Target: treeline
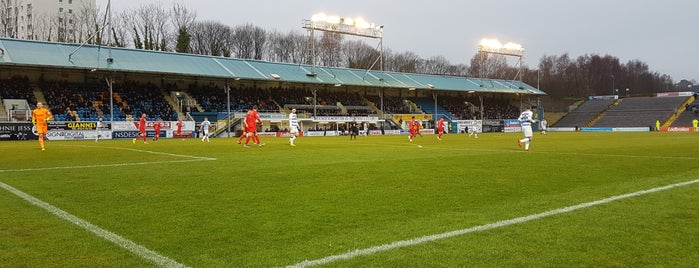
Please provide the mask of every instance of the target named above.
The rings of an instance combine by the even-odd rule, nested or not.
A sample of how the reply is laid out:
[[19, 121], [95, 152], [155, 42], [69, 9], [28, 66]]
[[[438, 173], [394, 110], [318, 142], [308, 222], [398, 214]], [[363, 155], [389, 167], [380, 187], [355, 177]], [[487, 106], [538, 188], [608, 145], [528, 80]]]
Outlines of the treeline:
[[[315, 59], [312, 59], [310, 35], [300, 29], [284, 33], [274, 30], [269, 30], [250, 24], [231, 26], [210, 20], [198, 20], [195, 11], [178, 2], [169, 7], [157, 3], [149, 3], [135, 8], [116, 13], [85, 7], [71, 14], [64, 13], [55, 17], [34, 18], [31, 35], [39, 40], [65, 42], [98, 44], [158, 51], [165, 51], [299, 64], [310, 64], [314, 60], [318, 66], [344, 67], [362, 69], [381, 69], [380, 50], [360, 40], [346, 40], [345, 35], [322, 32], [314, 39]], [[389, 71], [474, 77], [498, 79], [521, 79], [530, 85], [537, 86], [556, 99], [585, 97], [589, 95], [612, 94], [641, 94], [675, 90], [671, 77], [651, 71], [647, 64], [637, 59], [622, 64], [618, 58], [608, 55], [584, 55], [574, 59], [567, 54], [542, 57], [536, 67], [522, 66], [512, 66], [504, 56], [480, 53], [475, 54], [468, 65], [451, 63], [443, 56], [423, 58], [413, 52], [396, 52], [384, 47], [383, 69]], [[0, 29], [2, 36], [11, 38], [17, 31], [4, 25]], [[67, 25], [68, 20], [75, 24]], [[8, 14], [0, 13], [4, 17]]]

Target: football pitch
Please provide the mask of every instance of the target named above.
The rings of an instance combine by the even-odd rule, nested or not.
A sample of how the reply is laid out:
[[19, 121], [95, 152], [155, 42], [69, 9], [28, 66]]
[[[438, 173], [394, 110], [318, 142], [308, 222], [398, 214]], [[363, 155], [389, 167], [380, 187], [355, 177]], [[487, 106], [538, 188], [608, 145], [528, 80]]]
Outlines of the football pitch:
[[46, 141], [46, 151], [40, 151], [37, 141], [9, 141], [0, 143], [0, 267], [442, 267], [648, 267], [696, 267], [699, 263], [699, 133], [565, 133], [551, 132], [546, 135], [536, 133], [529, 153], [516, 145], [522, 133], [483, 133], [476, 139], [464, 134], [447, 134], [440, 142], [431, 134], [409, 142], [407, 136], [331, 137], [299, 137], [294, 148], [288, 145], [288, 138], [261, 138], [267, 146], [244, 148], [234, 139], [217, 138], [208, 143], [195, 139], [165, 139], [147, 144], [125, 140], [81, 141]]

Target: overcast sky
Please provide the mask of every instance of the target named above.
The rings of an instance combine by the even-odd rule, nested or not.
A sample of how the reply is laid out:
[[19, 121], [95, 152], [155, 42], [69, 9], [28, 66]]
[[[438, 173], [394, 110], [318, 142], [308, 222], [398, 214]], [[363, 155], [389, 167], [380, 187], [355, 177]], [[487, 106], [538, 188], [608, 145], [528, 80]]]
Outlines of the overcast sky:
[[[495, 38], [504, 43], [510, 41], [522, 44], [525, 50], [525, 64], [534, 70], [542, 56], [568, 54], [573, 58], [587, 54], [611, 55], [620, 59], [622, 63], [637, 59], [647, 63], [651, 71], [670, 75], [676, 83], [682, 79], [699, 80], [699, 1], [695, 0], [516, 0], [476, 1], [441, 0], [403, 0], [399, 1], [363, 0], [344, 1], [326, 0], [201, 0], [191, 1], [179, 0], [189, 8], [196, 11], [198, 20], [214, 20], [232, 26], [249, 23], [266, 29], [287, 32], [292, 30], [305, 33], [301, 27], [303, 19], [310, 19], [313, 14], [320, 13], [350, 18], [361, 17], [368, 21], [384, 26], [384, 47], [396, 52], [413, 51], [423, 58], [443, 56], [453, 64], [468, 63], [475, 53], [481, 38]], [[118, 11], [139, 6], [151, 2], [159, 2], [169, 8], [175, 0], [113, 0], [112, 9]], [[99, 8], [103, 11], [108, 0], [96, 0]], [[376, 47], [378, 40], [364, 39], [367, 44]]]

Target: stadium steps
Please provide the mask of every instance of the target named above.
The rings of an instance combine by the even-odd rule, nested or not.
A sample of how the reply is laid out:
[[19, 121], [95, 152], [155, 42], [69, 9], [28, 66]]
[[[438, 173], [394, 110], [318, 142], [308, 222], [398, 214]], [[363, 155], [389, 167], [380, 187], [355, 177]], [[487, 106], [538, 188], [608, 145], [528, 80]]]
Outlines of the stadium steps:
[[[45, 97], [43, 93], [39, 87], [33, 87], [33, 93], [38, 102], [46, 103]], [[31, 103], [30, 105], [32, 105]]]
[[[227, 120], [218, 120], [216, 127], [217, 127], [212, 137], [221, 137], [226, 134], [226, 131], [228, 127], [227, 124]], [[235, 126], [237, 126], [243, 120], [242, 118], [234, 119], [232, 117], [231, 122], [231, 126], [232, 136], [230, 137], [235, 137], [235, 130], [234, 132]]]
[[693, 96], [689, 98], [678, 107], [673, 115], [661, 125], [661, 128], [665, 128], [671, 126], [679, 117], [681, 115], [686, 111], [686, 107], [697, 99]]
[[177, 113], [179, 118], [177, 119], [181, 119], [184, 120], [185, 118], [183, 116], [181, 109], [175, 100], [168, 94], [163, 90], [161, 90], [161, 93], [168, 104], [172, 106]]
[[376, 113], [379, 117], [379, 118], [383, 118], [383, 115], [378, 107], [372, 102], [364, 96], [361, 96], [362, 100], [362, 102], [372, 110], [372, 112]]
[[622, 99], [617, 99], [615, 102], [610, 105], [604, 110], [601, 112], [594, 118], [585, 125], [586, 127], [590, 127], [594, 125], [597, 121], [605, 115], [605, 113], [615, 106], [621, 103]]

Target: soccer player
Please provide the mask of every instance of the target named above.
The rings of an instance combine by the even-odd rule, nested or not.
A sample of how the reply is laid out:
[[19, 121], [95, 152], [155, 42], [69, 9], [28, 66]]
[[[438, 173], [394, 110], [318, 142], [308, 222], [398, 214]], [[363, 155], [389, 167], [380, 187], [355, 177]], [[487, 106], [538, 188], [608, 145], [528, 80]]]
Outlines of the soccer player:
[[97, 133], [95, 141], [96, 143], [100, 139], [102, 135], [102, 131], [101, 131], [104, 126], [102, 117], [100, 117], [96, 125], [96, 129]]
[[352, 140], [354, 138], [356, 140], [358, 133], [358, 127], [356, 121], [352, 121], [350, 124], [349, 131], [350, 136], [350, 140]]
[[48, 109], [43, 107], [43, 102], [37, 102], [36, 109], [33, 110], [32, 115], [32, 122], [35, 126], [37, 131], [39, 143], [42, 151], [45, 151], [44, 141], [46, 137], [48, 126], [47, 122], [52, 119], [53, 119], [52, 114]]
[[146, 118], [146, 114], [144, 113], [143, 112], [139, 120], [139, 133], [132, 141], [132, 142], [134, 145], [137, 139], [143, 138], [143, 143], [146, 144], [148, 143], [147, 140], [146, 123], [147, 125]]
[[154, 136], [153, 141], [157, 142], [159, 138], [162, 126], [162, 120], [163, 119], [159, 118], [153, 123], [154, 132], [155, 132]]
[[255, 104], [252, 109], [247, 112], [244, 123], [245, 128], [246, 136], [247, 137], [245, 142], [244, 147], [249, 147], [248, 144], [252, 137], [254, 143], [258, 144], [261, 147], [266, 144], [261, 143], [259, 139], [259, 135], [257, 133], [257, 123], [263, 123], [257, 111], [258, 107]]
[[525, 145], [525, 151], [529, 151], [529, 147], [532, 140], [532, 129], [531, 124], [537, 122], [533, 118], [533, 113], [528, 105], [518, 118], [520, 122], [522, 131], [524, 135], [523, 139], [518, 140], [518, 145], [521, 147], [524, 142]]
[[695, 118], [692, 122], [693, 127], [693, 131], [695, 132], [699, 131], [698, 126], [699, 128], [699, 120]]
[[[415, 135], [420, 135], [418, 136], [423, 137], [421, 133], [420, 134], [421, 122], [417, 120], [414, 120]], [[411, 121], [413, 121], [412, 119]]]
[[297, 111], [294, 107], [289, 115], [289, 116], [290, 136], [290, 146], [296, 146], [293, 141], [297, 138], [300, 128], [298, 121], [297, 115], [296, 113]]
[[437, 139], [440, 140], [442, 140], [442, 136], [444, 132], [444, 119], [442, 116], [437, 122], [437, 127], [438, 135]]
[[468, 128], [469, 138], [472, 138], [470, 137], [475, 136], [475, 138], [478, 138], [476, 125], [477, 125], [476, 121], [472, 121]]
[[409, 131], [410, 135], [409, 137], [409, 141], [412, 142], [414, 137], [415, 137], [416, 133], [415, 131], [415, 127], [417, 123], [414, 116], [412, 116], [411, 119], [408, 124]]
[[207, 142], [210, 142], [209, 135], [209, 130], [211, 123], [206, 116], [204, 119], [201, 124], [200, 127], [202, 130], [203, 136], [201, 140], [203, 143], [206, 139]]
[[176, 126], [177, 128], [174, 136], [179, 136], [184, 142], [184, 134], [183, 136], [182, 131], [183, 123], [181, 119], [178, 119]]
[[545, 118], [540, 121], [541, 134], [545, 135], [547, 130], [548, 124], [546, 119]]

